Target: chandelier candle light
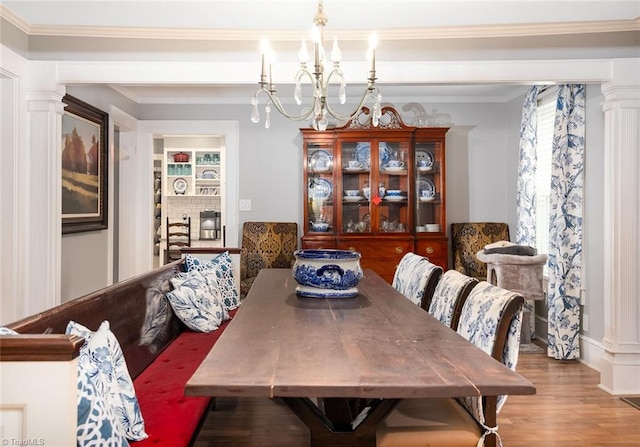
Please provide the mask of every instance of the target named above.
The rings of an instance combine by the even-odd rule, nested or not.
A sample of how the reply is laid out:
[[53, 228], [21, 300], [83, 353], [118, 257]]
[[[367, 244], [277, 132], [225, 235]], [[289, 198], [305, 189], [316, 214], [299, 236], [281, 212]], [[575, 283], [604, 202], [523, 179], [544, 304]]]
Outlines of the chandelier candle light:
[[338, 98], [341, 105], [346, 102], [346, 81], [340, 66], [342, 55], [338, 45], [337, 38], [334, 38], [332, 50], [330, 54], [333, 67], [325, 78], [325, 52], [323, 42], [323, 30], [328, 21], [323, 11], [323, 1], [319, 0], [318, 10], [313, 20], [314, 25], [311, 32], [314, 56], [313, 71], [308, 68], [309, 53], [304, 38], [298, 55], [300, 66], [295, 76], [294, 99], [298, 105], [302, 105], [302, 80], [306, 77], [311, 83], [313, 90], [313, 97], [310, 105], [304, 107], [300, 115], [288, 114], [276, 94], [276, 89], [272, 75], [272, 67], [275, 61], [275, 56], [267, 41], [263, 39], [261, 43], [262, 57], [261, 63], [260, 88], [251, 101], [252, 106], [251, 121], [257, 124], [260, 120], [259, 106], [259, 96], [263, 93], [267, 95], [265, 128], [270, 128], [270, 121], [271, 103], [284, 116], [290, 120], [297, 121], [311, 119], [311, 126], [317, 130], [326, 130], [328, 123], [328, 115], [337, 120], [345, 122], [351, 119], [362, 107], [369, 98], [373, 100], [372, 124], [377, 127], [381, 113], [381, 102], [382, 98], [378, 88], [375, 84], [376, 77], [375, 60], [375, 48], [377, 41], [375, 34], [371, 37], [368, 54], [369, 64], [369, 76], [367, 80], [367, 87], [355, 109], [351, 113], [342, 114], [332, 109], [328, 102], [329, 84], [334, 77], [340, 82]]

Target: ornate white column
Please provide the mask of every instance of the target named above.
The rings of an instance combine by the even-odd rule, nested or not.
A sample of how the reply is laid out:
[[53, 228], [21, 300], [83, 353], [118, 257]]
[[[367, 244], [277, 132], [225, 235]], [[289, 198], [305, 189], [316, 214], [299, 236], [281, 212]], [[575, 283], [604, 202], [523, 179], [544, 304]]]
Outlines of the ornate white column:
[[46, 62], [29, 62], [26, 91], [28, 123], [27, 141], [22, 155], [24, 179], [20, 182], [25, 189], [22, 195], [24, 199], [24, 230], [27, 243], [21, 263], [21, 283], [25, 284], [25, 292], [26, 311], [28, 315], [45, 310], [60, 303], [61, 295], [61, 158], [61, 125], [64, 109], [62, 101], [65, 91], [65, 87], [55, 83], [55, 64]]
[[612, 81], [603, 84], [605, 123], [604, 157], [605, 163], [605, 203], [604, 248], [605, 258], [604, 317], [605, 331], [603, 343], [604, 348], [600, 387], [613, 394], [640, 394], [640, 303], [639, 214], [638, 194], [640, 187], [640, 59], [622, 59], [612, 61], [613, 75]]

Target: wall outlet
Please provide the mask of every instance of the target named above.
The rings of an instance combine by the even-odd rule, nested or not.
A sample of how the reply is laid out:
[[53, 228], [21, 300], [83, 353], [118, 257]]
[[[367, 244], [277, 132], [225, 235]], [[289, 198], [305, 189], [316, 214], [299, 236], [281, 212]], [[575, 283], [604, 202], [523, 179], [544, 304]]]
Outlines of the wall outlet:
[[239, 202], [239, 211], [251, 211], [251, 200], [249, 199], [240, 199]]

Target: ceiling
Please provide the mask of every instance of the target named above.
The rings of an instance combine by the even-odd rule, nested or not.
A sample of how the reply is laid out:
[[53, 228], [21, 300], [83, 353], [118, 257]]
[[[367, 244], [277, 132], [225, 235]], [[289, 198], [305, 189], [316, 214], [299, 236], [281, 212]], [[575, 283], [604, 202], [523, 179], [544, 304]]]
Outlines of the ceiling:
[[[374, 29], [385, 49], [379, 52], [378, 59], [393, 60], [414, 56], [416, 51], [426, 51], [420, 58], [454, 58], [454, 50], [449, 54], [437, 49], [443, 41], [460, 54], [461, 60], [474, 56], [472, 51], [489, 50], [493, 57], [500, 57], [502, 51], [517, 54], [518, 49], [530, 47], [526, 39], [562, 38], [579, 40], [585, 36], [598, 39], [616, 34], [640, 31], [640, 1], [550, 0], [467, 1], [453, 0], [324, 0], [324, 11], [329, 20], [325, 32], [325, 41], [337, 37], [346, 46], [345, 59], [363, 46]], [[308, 33], [318, 0], [198, 0], [194, 1], [104, 0], [61, 1], [55, 0], [0, 0], [0, 14], [35, 40], [46, 36], [53, 42], [70, 36], [94, 38], [119, 43], [125, 38], [165, 45], [171, 42], [205, 42], [240, 60], [259, 59], [257, 43], [263, 36], [290, 48]], [[119, 84], [116, 89], [139, 103], [193, 103], [208, 97], [229, 102], [246, 101], [256, 90], [256, 84], [212, 85], [155, 84]], [[489, 102], [508, 101], [523, 91], [524, 86], [499, 84], [471, 85], [427, 85], [407, 84], [381, 79], [385, 97], [412, 98], [418, 96], [424, 100], [445, 102], [464, 97], [466, 101]], [[409, 56], [408, 47], [415, 53]]]

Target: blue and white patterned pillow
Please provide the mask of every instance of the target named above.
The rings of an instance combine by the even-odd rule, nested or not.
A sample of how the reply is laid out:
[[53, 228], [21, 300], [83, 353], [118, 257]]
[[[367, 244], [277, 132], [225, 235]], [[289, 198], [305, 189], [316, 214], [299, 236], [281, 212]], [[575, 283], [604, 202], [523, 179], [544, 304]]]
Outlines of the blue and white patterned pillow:
[[[195, 270], [200, 271], [206, 278], [210, 275], [215, 275], [218, 289], [219, 289], [223, 304], [228, 310], [236, 309], [240, 304], [236, 285], [233, 273], [233, 265], [231, 257], [228, 251], [227, 251], [210, 260], [205, 261], [201, 260], [194, 256], [189, 254], [185, 255], [185, 264], [189, 272]], [[209, 281], [212, 285], [214, 281]]]
[[210, 332], [217, 329], [223, 320], [226, 312], [226, 310], [217, 297], [213, 295], [207, 282], [203, 276], [197, 271], [193, 271], [179, 275], [171, 280], [175, 289], [167, 293], [166, 295], [175, 313], [186, 326], [194, 331], [205, 332]]
[[66, 333], [70, 335], [77, 335], [86, 339], [80, 354], [84, 351], [95, 368], [91, 372], [90, 379], [96, 387], [98, 393], [104, 395], [114, 414], [117, 422], [116, 429], [119, 434], [131, 440], [142, 440], [148, 437], [144, 427], [144, 422], [134, 388], [121, 347], [115, 336], [110, 330], [108, 321], [102, 322], [96, 333], [76, 322], [70, 321], [67, 326]]
[[94, 447], [98, 446], [113, 447], [129, 447], [127, 440], [119, 433], [117, 420], [104, 394], [98, 391], [92, 379], [98, 374], [97, 365], [93, 360], [87, 349], [83, 347], [78, 358], [77, 433], [77, 447]]
[[4, 327], [0, 327], [0, 335], [19, 335], [18, 333], [8, 328]]

